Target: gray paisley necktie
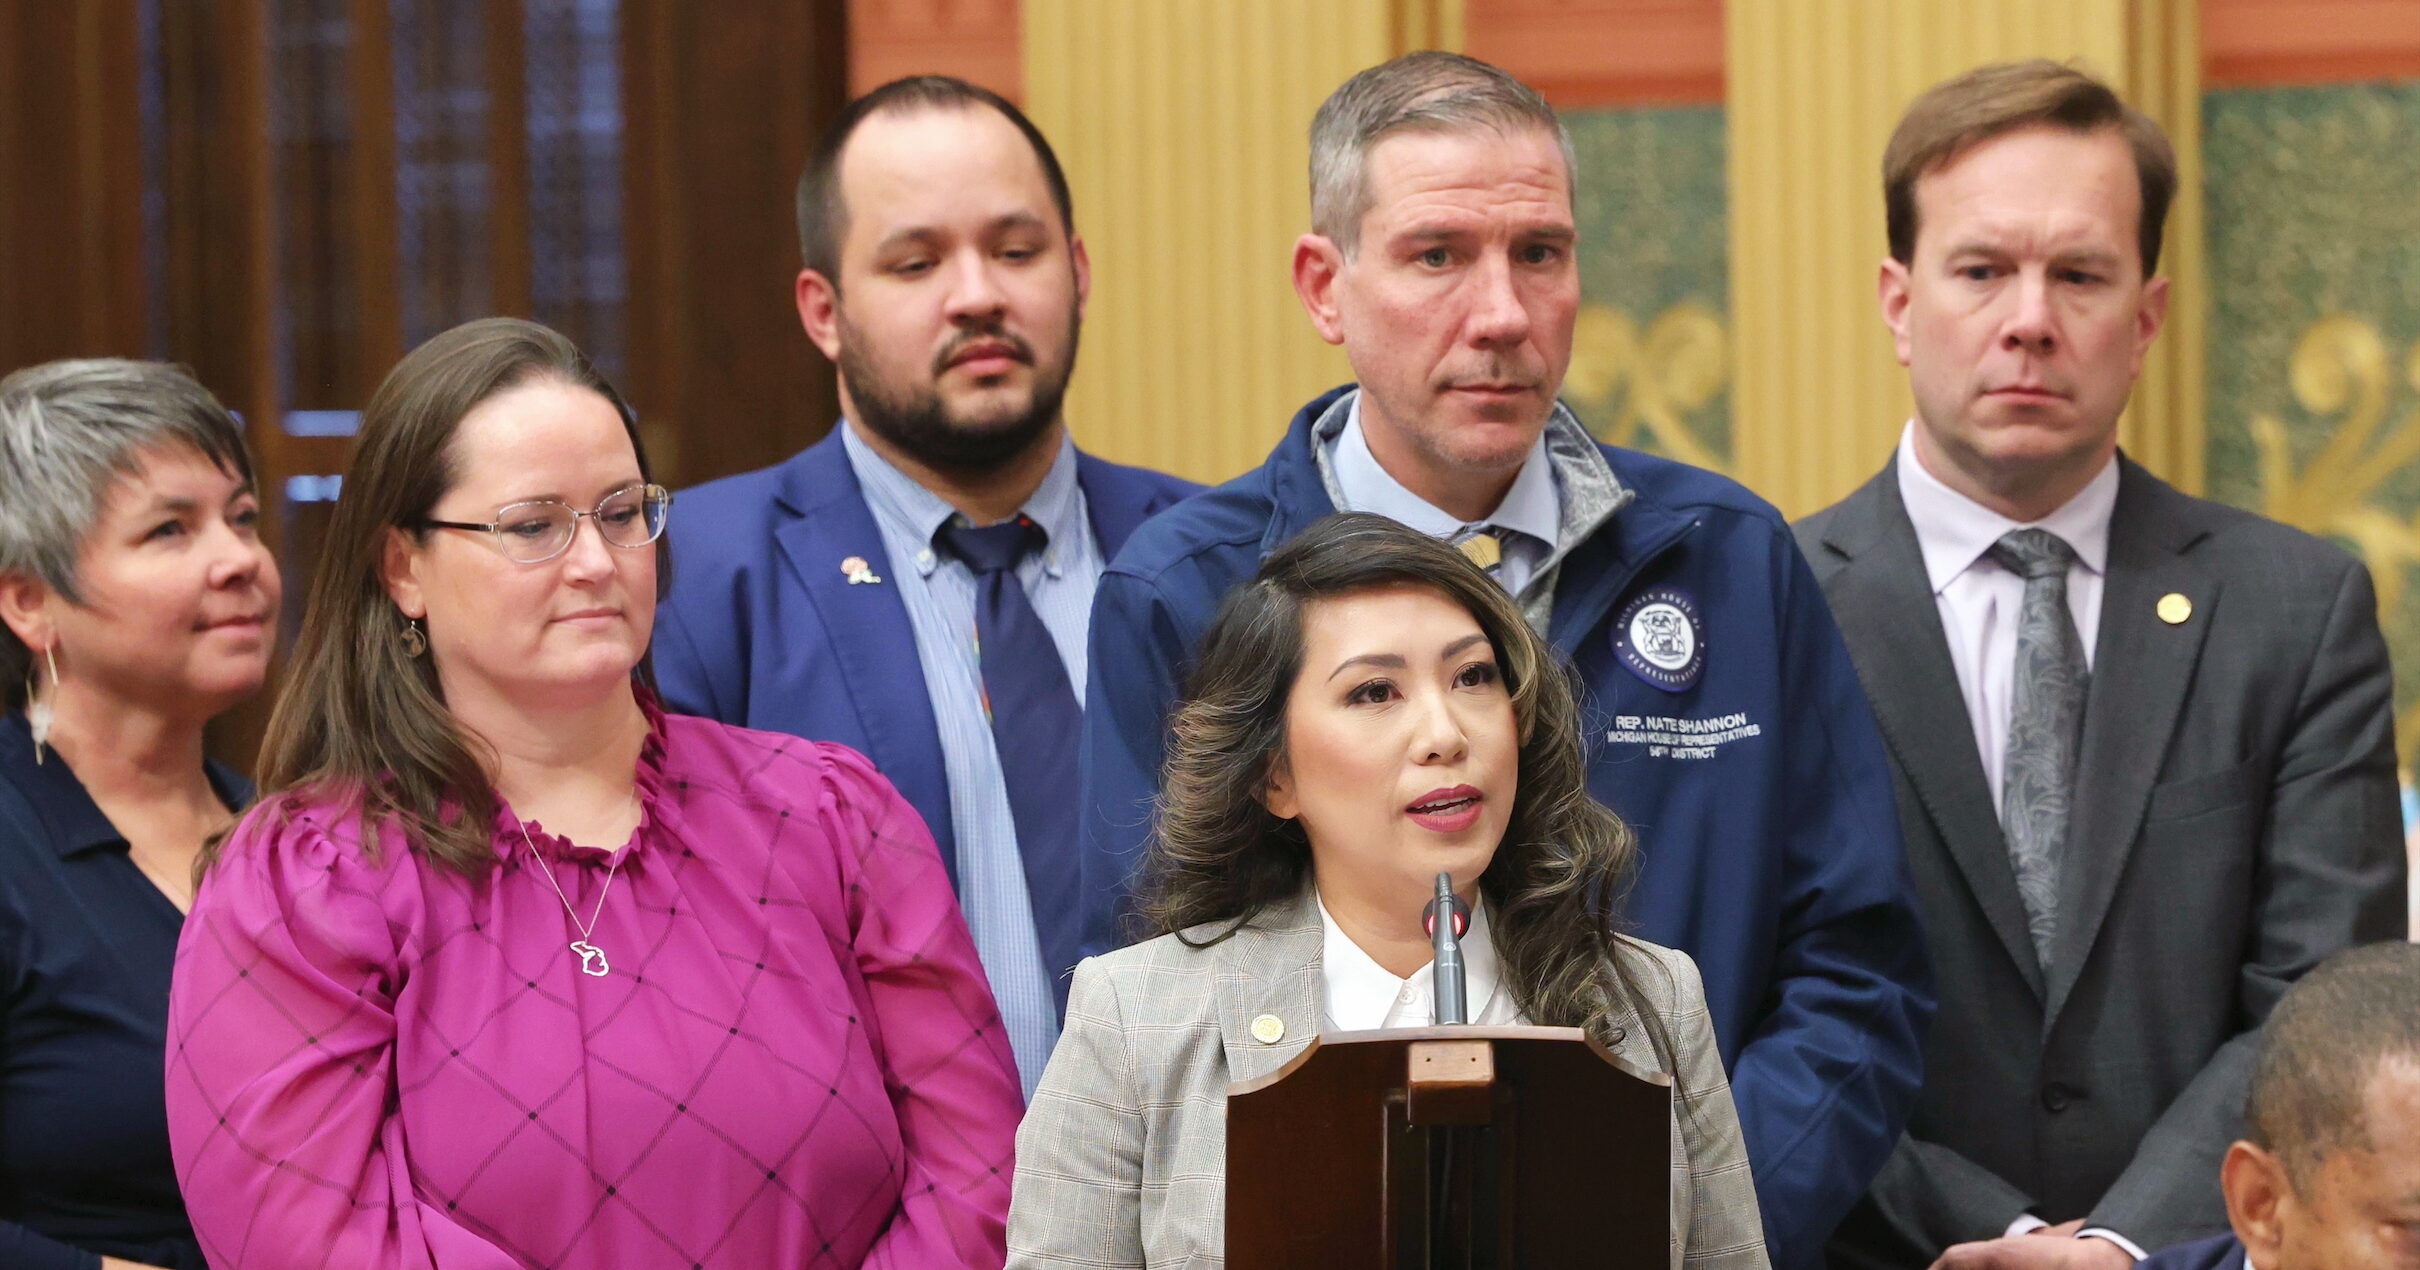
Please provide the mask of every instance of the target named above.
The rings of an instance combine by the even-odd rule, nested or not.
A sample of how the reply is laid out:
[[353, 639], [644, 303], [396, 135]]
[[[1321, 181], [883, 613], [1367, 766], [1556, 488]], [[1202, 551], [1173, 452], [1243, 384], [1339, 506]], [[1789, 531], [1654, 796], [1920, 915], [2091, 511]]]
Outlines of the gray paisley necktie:
[[2001, 821], [2040, 966], [2049, 969], [2056, 926], [2058, 879], [2069, 823], [2090, 669], [2067, 600], [2067, 575], [2076, 555], [2068, 543], [2042, 529], [2019, 529], [2006, 534], [1988, 551], [1994, 560], [2025, 578], [2014, 665], [2012, 708], [2004, 760]]

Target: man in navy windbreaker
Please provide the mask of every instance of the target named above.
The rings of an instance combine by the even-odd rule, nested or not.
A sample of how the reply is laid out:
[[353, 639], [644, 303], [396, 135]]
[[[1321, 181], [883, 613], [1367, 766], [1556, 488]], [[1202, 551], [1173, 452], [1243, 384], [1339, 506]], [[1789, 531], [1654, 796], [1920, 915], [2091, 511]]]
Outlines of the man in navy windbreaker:
[[[1641, 937], [1689, 952], [1698, 963], [1742, 1123], [1774, 1265], [1805, 1268], [1888, 1155], [1911, 1108], [1933, 999], [1886, 761], [1872, 716], [1824, 600], [1779, 513], [1726, 477], [1593, 441], [1557, 400], [1578, 304], [1568, 139], [1537, 94], [1490, 66], [1450, 54], [1416, 53], [1358, 75], [1330, 98], [1312, 127], [1313, 222], [1295, 254], [1296, 287], [1322, 336], [1345, 347], [1360, 380], [1304, 406], [1263, 466], [1146, 522], [1117, 555], [1095, 595], [1084, 755], [1088, 886], [1120, 888], [1148, 832], [1169, 711], [1218, 602], [1282, 542], [1334, 509], [1377, 511], [1454, 540], [1504, 582], [1570, 663], [1585, 696], [1594, 792], [1641, 833], [1643, 867], [1625, 914]], [[1113, 946], [1115, 931], [1089, 931], [1086, 953]]]

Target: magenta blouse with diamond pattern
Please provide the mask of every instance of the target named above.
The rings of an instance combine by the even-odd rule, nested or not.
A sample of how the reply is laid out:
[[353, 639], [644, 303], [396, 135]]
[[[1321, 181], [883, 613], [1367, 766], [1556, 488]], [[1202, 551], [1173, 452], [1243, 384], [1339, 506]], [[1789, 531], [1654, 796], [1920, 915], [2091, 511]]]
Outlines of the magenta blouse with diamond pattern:
[[565, 895], [586, 920], [616, 859], [621, 867], [592, 930], [611, 972], [593, 978], [567, 945], [580, 935], [535, 865], [509, 808], [498, 814], [496, 872], [474, 884], [387, 840], [373, 863], [362, 850], [358, 819], [332, 803], [272, 798], [242, 822], [191, 911], [178, 952], [169, 1019], [168, 1110], [176, 1166], [203, 1250], [219, 1270], [723, 1267], [999, 1267], [1021, 1099], [1013, 1062], [972, 943], [927, 830], [890, 784], [853, 750], [650, 711], [653, 728], [639, 770], [644, 818], [628, 844], [608, 853], [528, 829]]

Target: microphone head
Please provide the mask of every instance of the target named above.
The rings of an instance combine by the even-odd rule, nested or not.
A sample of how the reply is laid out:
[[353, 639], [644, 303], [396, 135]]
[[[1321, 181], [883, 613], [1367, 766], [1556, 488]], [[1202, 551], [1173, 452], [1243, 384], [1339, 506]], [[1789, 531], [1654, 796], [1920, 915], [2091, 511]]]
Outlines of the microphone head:
[[[1444, 901], [1451, 906], [1453, 935], [1458, 939], [1467, 934], [1470, 920], [1470, 908], [1458, 898], [1449, 895]], [[1433, 900], [1424, 908], [1423, 919], [1424, 934], [1434, 937], [1436, 930], [1436, 917], [1439, 901]]]

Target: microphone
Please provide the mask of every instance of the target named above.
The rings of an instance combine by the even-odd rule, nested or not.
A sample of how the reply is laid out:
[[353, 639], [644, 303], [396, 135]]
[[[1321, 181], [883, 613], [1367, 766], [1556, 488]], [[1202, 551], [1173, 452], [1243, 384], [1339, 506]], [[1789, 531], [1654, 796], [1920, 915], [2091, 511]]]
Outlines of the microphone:
[[[1453, 894], [1451, 873], [1441, 871], [1436, 876], [1436, 896], [1424, 909], [1424, 923], [1432, 938], [1433, 958], [1432, 968], [1435, 1021], [1438, 1025], [1467, 1024], [1467, 989], [1460, 940], [1469, 923], [1469, 909]], [[1439, 920], [1440, 913], [1447, 915], [1447, 920]]]

